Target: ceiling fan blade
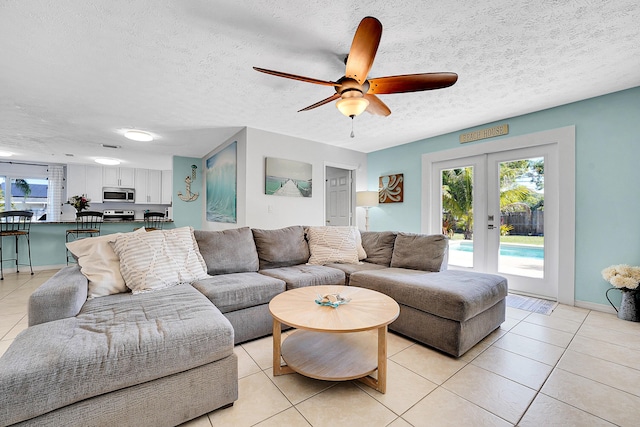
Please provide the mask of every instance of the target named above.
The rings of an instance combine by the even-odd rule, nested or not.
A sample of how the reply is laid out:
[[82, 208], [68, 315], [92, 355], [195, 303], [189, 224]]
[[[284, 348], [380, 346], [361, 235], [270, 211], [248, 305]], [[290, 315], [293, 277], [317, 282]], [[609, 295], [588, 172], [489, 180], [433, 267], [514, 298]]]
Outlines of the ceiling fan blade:
[[265, 69], [257, 67], [253, 67], [254, 70], [264, 73], [276, 76], [292, 79], [305, 82], [321, 85], [330, 86], [335, 87], [340, 86], [340, 83], [315, 79], [307, 77], [286, 73], [272, 70]]
[[368, 100], [369, 104], [366, 110], [368, 112], [375, 115], [386, 116], [390, 115], [391, 111], [388, 106], [381, 101], [376, 95], [370, 94], [364, 94], [364, 98]]
[[340, 98], [340, 94], [337, 93], [325, 99], [314, 104], [304, 108], [298, 111], [298, 112], [307, 111], [323, 105]]
[[376, 18], [370, 17], [365, 17], [360, 23], [356, 31], [347, 59], [345, 76], [357, 80], [360, 84], [364, 83], [372, 65], [380, 42], [382, 31], [382, 24]]
[[439, 73], [428, 73], [416, 74], [393, 76], [369, 79], [370, 86], [367, 94], [386, 94], [412, 92], [437, 89], [448, 87], [454, 84], [458, 80], [458, 75], [454, 73], [444, 72]]

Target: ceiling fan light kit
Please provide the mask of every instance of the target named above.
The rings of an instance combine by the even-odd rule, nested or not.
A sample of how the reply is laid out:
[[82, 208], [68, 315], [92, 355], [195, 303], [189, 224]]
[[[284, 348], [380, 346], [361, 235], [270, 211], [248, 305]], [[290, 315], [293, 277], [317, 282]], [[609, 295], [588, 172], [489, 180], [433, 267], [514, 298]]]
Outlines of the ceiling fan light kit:
[[345, 75], [336, 81], [327, 81], [256, 67], [252, 67], [257, 71], [276, 76], [324, 86], [334, 86], [336, 94], [300, 110], [307, 111], [336, 100], [336, 105], [340, 112], [346, 116], [353, 118], [365, 111], [375, 115], [387, 116], [391, 114], [389, 107], [383, 103], [377, 95], [399, 93], [413, 92], [438, 89], [452, 86], [457, 80], [457, 74], [448, 72], [401, 75], [367, 79], [379, 45], [382, 33], [382, 24], [375, 17], [365, 17], [360, 23], [356, 31], [346, 62]]
[[365, 111], [369, 104], [369, 101], [362, 97], [358, 98], [343, 98], [337, 101], [336, 106], [341, 113], [346, 116], [352, 118], [359, 115]]

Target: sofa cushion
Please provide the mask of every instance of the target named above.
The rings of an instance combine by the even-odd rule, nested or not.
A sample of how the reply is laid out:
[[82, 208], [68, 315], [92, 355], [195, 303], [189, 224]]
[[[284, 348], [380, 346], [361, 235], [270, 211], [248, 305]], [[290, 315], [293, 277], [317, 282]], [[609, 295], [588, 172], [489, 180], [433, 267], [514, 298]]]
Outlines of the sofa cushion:
[[288, 289], [292, 289], [301, 287], [321, 285], [345, 285], [345, 274], [343, 271], [325, 266], [303, 264], [301, 265], [261, 270], [260, 269], [259, 273], [285, 281]]
[[334, 263], [326, 264], [327, 267], [335, 268], [341, 270], [345, 273], [347, 277], [354, 273], [359, 271], [376, 270], [387, 268], [387, 267], [377, 264], [366, 262], [361, 262], [357, 264], [352, 264]]
[[9, 425], [88, 398], [181, 372], [225, 358], [233, 353], [234, 330], [227, 319], [206, 297], [189, 285], [185, 284], [155, 292], [136, 295], [124, 293], [88, 300], [77, 317], [54, 321], [30, 327], [20, 333], [0, 360], [0, 425]]
[[491, 307], [506, 297], [507, 293], [507, 279], [501, 276], [482, 273], [450, 270], [435, 273], [397, 268], [356, 272], [350, 275], [350, 285], [362, 287], [378, 291], [391, 297], [399, 303], [440, 317], [461, 322], [471, 318]]
[[81, 272], [88, 280], [88, 298], [104, 296], [128, 291], [120, 271], [119, 260], [111, 245], [121, 233], [117, 233], [106, 235], [86, 238], [66, 243], [67, 248], [77, 260], [78, 264], [81, 268]]
[[193, 233], [193, 227], [181, 227], [175, 229], [128, 233], [118, 236], [114, 244], [114, 250], [120, 259], [120, 269], [126, 285], [135, 293], [160, 289], [176, 285], [180, 283], [188, 283], [207, 276], [206, 264], [199, 252]]
[[208, 274], [213, 275], [246, 272], [257, 272], [259, 265], [259, 261], [257, 252], [252, 233], [249, 227], [234, 229], [230, 229], [222, 231], [215, 231], [195, 230], [194, 235], [198, 245], [199, 250], [206, 264]]
[[396, 234], [396, 233], [388, 231], [381, 232], [361, 232], [362, 244], [367, 256], [364, 261], [389, 267], [391, 262]]
[[191, 284], [195, 288], [208, 298], [222, 313], [227, 313], [233, 311], [255, 306], [269, 303], [273, 297], [286, 290], [286, 283], [278, 279], [253, 272], [248, 272], [244, 273], [238, 273], [219, 275], [196, 281]]
[[263, 269], [283, 267], [291, 266], [306, 263], [310, 256], [308, 244], [305, 238], [303, 226], [292, 226], [284, 228], [272, 230], [252, 229], [253, 234], [259, 258], [259, 269]]
[[448, 247], [448, 238], [443, 235], [428, 235], [405, 233], [399, 233], [396, 237], [390, 266], [393, 267], [436, 272], [441, 270], [445, 257], [445, 253]]
[[357, 245], [356, 231], [354, 227], [344, 226], [324, 226], [322, 227], [309, 227], [307, 233], [309, 249], [310, 253], [309, 264], [322, 265], [329, 263], [346, 263], [357, 264], [359, 260]]

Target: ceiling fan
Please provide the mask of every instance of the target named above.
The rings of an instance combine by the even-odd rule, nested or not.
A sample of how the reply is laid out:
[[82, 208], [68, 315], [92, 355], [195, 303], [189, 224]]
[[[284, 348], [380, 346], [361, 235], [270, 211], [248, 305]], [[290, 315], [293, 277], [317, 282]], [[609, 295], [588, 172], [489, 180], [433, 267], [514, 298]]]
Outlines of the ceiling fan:
[[348, 55], [345, 61], [346, 65], [345, 75], [336, 81], [327, 81], [256, 67], [252, 67], [257, 71], [272, 75], [320, 85], [331, 86], [335, 88], [336, 93], [327, 98], [300, 110], [307, 111], [338, 99], [336, 106], [344, 115], [353, 118], [365, 111], [375, 115], [387, 116], [391, 114], [391, 110], [379, 99], [377, 95], [420, 91], [444, 88], [453, 85], [457, 80], [457, 74], [448, 72], [412, 74], [366, 79], [372, 65], [380, 42], [382, 31], [382, 25], [379, 20], [373, 17], [365, 17], [360, 23], [357, 29]]

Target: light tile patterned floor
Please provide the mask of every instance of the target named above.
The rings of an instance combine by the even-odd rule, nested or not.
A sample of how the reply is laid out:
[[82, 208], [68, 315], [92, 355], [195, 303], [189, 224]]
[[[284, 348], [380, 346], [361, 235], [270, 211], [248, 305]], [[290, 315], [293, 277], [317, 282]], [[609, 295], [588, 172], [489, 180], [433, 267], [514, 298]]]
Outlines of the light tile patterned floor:
[[[239, 400], [230, 408], [216, 411], [185, 424], [190, 427], [233, 426], [386, 426], [396, 427], [417, 426], [613, 426], [637, 426], [640, 418], [640, 324], [617, 319], [614, 315], [559, 305], [550, 317], [508, 308], [506, 323], [458, 360], [393, 333], [389, 337], [388, 392], [383, 395], [355, 381], [335, 383], [309, 379], [296, 374], [273, 377], [271, 369], [271, 336], [237, 346], [235, 350], [239, 358]], [[0, 284], [0, 355], [4, 352], [19, 332], [27, 327], [27, 303], [28, 295], [56, 271], [38, 271], [33, 277], [28, 274], [7, 274]]]

